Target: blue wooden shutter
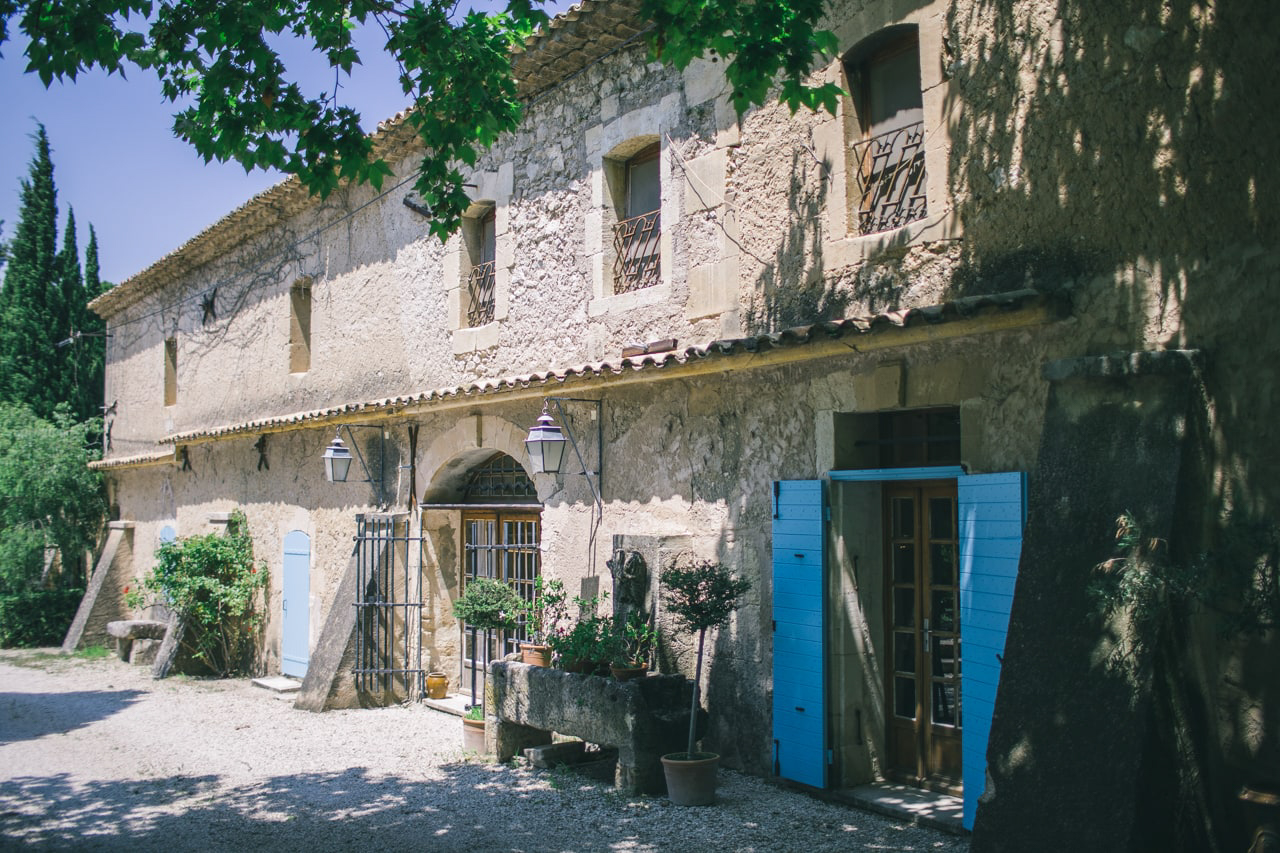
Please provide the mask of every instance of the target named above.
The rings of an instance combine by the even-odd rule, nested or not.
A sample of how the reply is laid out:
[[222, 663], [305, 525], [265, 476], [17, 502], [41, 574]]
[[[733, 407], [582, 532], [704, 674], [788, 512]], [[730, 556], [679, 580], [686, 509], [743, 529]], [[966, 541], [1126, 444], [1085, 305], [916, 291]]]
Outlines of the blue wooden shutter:
[[304, 678], [309, 662], [309, 592], [310, 544], [308, 535], [301, 531], [292, 531], [285, 536], [284, 545], [282, 592], [283, 618], [281, 652], [281, 670], [283, 674]]
[[972, 829], [979, 796], [984, 791], [986, 775], [986, 753], [1019, 562], [1025, 516], [1025, 473], [1014, 472], [959, 477], [957, 481], [960, 546], [960, 607], [962, 652], [963, 750], [964, 828]]
[[826, 650], [824, 493], [822, 480], [805, 481], [784, 481], [775, 483], [775, 508], [773, 524], [773, 728], [775, 744], [775, 775], [820, 788], [826, 786], [827, 774], [825, 654]]

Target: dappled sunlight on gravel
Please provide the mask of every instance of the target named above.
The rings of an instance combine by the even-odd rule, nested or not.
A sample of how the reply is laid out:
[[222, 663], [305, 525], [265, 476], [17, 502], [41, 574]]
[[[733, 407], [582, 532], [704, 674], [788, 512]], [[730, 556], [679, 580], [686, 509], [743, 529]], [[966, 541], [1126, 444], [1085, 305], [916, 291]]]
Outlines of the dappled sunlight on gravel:
[[664, 798], [627, 795], [574, 773], [485, 763], [462, 749], [459, 719], [419, 706], [309, 714], [245, 680], [212, 681], [178, 678], [155, 683], [147, 672], [112, 659], [86, 660], [0, 651], [0, 845], [97, 850], [239, 850], [270, 846], [288, 850], [574, 851], [968, 851], [967, 840], [784, 791], [764, 780], [722, 769], [716, 807], [678, 808]]

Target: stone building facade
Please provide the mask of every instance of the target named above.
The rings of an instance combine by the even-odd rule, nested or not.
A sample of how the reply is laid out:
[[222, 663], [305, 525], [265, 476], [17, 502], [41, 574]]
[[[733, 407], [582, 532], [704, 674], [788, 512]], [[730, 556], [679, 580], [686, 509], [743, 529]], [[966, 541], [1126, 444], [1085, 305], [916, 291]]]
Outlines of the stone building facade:
[[[1242, 850], [1254, 819], [1236, 795], [1243, 785], [1280, 785], [1275, 631], [1223, 633], [1218, 606], [1171, 613], [1151, 648], [1126, 614], [1099, 617], [1086, 593], [1096, 565], [1113, 555], [1114, 518], [1127, 510], [1183, 564], [1221, 553], [1234, 521], [1269, 524], [1279, 495], [1272, 422], [1278, 342], [1268, 309], [1278, 277], [1274, 87], [1260, 86], [1270, 6], [1149, 3], [1106, 9], [1072, 0], [835, 0], [828, 13], [843, 54], [819, 73], [849, 91], [835, 117], [766, 106], [737, 117], [717, 64], [699, 61], [682, 73], [648, 59], [634, 1], [584, 2], [529, 42], [516, 61], [526, 110], [520, 130], [497, 141], [468, 176], [474, 202], [461, 232], [442, 244], [404, 180], [389, 189], [345, 188], [320, 202], [287, 180], [92, 303], [107, 322], [108, 480], [126, 555], [103, 568], [110, 591], [143, 574], [161, 536], [196, 534], [239, 507], [273, 573], [262, 667], [304, 673], [329, 706], [415, 691], [353, 668], [442, 669], [464, 684], [471, 650], [449, 609], [466, 577], [499, 552], [522, 584], [536, 571], [586, 595], [610, 588], [614, 552], [641, 553], [652, 573], [678, 553], [722, 560], [753, 582], [748, 601], [716, 639], [706, 681], [712, 745], [731, 766], [829, 788], [887, 779], [962, 792], [982, 849], [1142, 849], [1154, 840]], [[550, 397], [597, 476], [530, 474], [522, 441]], [[409, 627], [391, 625], [384, 656], [351, 611], [379, 571], [396, 570]], [[383, 124], [375, 141], [403, 177], [419, 154], [402, 115]], [[350, 483], [326, 483], [320, 457], [335, 435], [360, 452]], [[670, 637], [663, 667], [691, 670], [688, 645]], [[1248, 592], [1225, 583], [1226, 609]], [[1153, 819], [1172, 800], [1181, 818]], [[1090, 809], [1118, 816], [1081, 825]], [[647, 592], [662, 621], [657, 580]]]

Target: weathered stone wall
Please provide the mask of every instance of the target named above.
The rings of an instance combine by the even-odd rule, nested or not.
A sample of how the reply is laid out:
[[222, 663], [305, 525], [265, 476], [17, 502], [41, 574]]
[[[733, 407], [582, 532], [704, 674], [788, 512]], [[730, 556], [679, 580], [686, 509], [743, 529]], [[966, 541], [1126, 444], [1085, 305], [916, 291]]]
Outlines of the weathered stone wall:
[[[880, 349], [756, 370], [750, 358], [676, 381], [654, 371], [576, 387], [573, 395], [604, 398], [604, 511], [592, 556], [591, 494], [580, 475], [536, 478], [543, 509], [544, 570], [578, 590], [609, 581], [604, 562], [612, 536], [639, 537], [727, 560], [755, 584], [747, 605], [717, 639], [707, 678], [712, 741], [729, 763], [762, 772], [769, 767], [769, 485], [776, 479], [815, 477], [836, 465], [841, 413], [955, 404], [961, 408], [964, 462], [974, 471], [1034, 470], [1048, 392], [1039, 366], [1057, 357], [1176, 346], [1201, 349], [1207, 358], [1195, 435], [1199, 455], [1182, 476], [1178, 552], [1189, 559], [1215, 545], [1228, 513], [1263, 522], [1276, 514], [1280, 450], [1270, 436], [1280, 360], [1271, 307], [1280, 276], [1274, 159], [1280, 89], [1266, 84], [1278, 10], [1262, 0], [1231, 5], [1149, 1], [1121, 6], [1038, 0], [836, 0], [828, 16], [844, 52], [888, 25], [919, 27], [929, 215], [925, 221], [870, 238], [851, 234], [850, 102], [833, 118], [767, 106], [735, 118], [716, 64], [696, 63], [682, 73], [647, 62], [639, 46], [613, 54], [529, 102], [522, 130], [501, 139], [471, 174], [476, 200], [498, 202], [499, 320], [480, 330], [457, 330], [459, 237], [441, 245], [396, 191], [343, 190], [112, 317], [106, 400], [117, 400], [111, 456], [149, 452], [163, 435], [618, 357], [624, 344], [675, 337], [683, 344], [1028, 287], [1069, 292], [1070, 318], [1058, 323]], [[315, 637], [348, 556], [356, 512], [407, 501], [408, 423], [419, 424], [417, 498], [441, 501], [460, 473], [494, 449], [524, 460], [519, 441], [539, 411], [541, 388], [461, 401], [393, 419], [387, 493], [323, 483], [318, 460], [332, 430], [306, 429], [267, 436], [270, 471], [259, 471], [251, 434], [188, 447], [191, 469], [123, 469], [111, 475], [122, 517], [137, 523], [135, 543], [152, 542], [169, 521], [184, 535], [208, 529], [208, 515], [241, 506], [277, 579], [282, 538], [292, 528], [313, 536], [312, 631]], [[1279, 762], [1274, 631], [1260, 640], [1223, 639], [1212, 616], [1199, 617], [1182, 653], [1207, 769], [1219, 793]], [[621, 297], [608, 294], [609, 155], [654, 136], [663, 151], [663, 266], [660, 285]], [[446, 602], [456, 593], [460, 551], [457, 510], [429, 510], [422, 522], [426, 589], [424, 664], [454, 672], [459, 639]], [[311, 370], [288, 374], [289, 287], [306, 276], [313, 282]], [[178, 405], [163, 407], [163, 338], [179, 336]], [[274, 582], [265, 663], [277, 655], [279, 579]], [[217, 317], [205, 323], [198, 296], [218, 286]], [[688, 645], [673, 644], [664, 660], [691, 671]], [[868, 701], [851, 685], [840, 708]], [[838, 62], [820, 74], [844, 83]], [[1214, 804], [1230, 820], [1225, 793]]]

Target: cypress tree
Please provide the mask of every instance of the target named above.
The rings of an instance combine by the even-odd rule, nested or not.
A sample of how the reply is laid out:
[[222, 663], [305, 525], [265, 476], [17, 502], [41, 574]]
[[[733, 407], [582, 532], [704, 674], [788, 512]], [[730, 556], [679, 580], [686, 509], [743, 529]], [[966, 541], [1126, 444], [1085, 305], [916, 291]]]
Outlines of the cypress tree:
[[48, 417], [58, 401], [59, 373], [55, 345], [58, 340], [57, 307], [61, 300], [56, 252], [57, 226], [56, 194], [48, 137], [42, 124], [35, 135], [36, 153], [29, 167], [29, 178], [21, 182], [19, 221], [10, 244], [3, 289], [0, 293], [0, 400], [24, 404], [43, 417]]
[[86, 250], [84, 272], [84, 295], [80, 307], [81, 314], [77, 328], [86, 333], [77, 344], [79, 360], [79, 394], [76, 405], [77, 417], [81, 419], [100, 415], [103, 402], [104, 384], [105, 338], [101, 337], [105, 329], [105, 323], [97, 314], [87, 308], [87, 304], [111, 286], [100, 279], [97, 238], [92, 223], [89, 227], [89, 239]]
[[53, 336], [56, 340], [54, 353], [57, 364], [57, 385], [54, 391], [54, 400], [70, 402], [80, 420], [84, 418], [76, 406], [79, 390], [78, 341], [70, 336], [81, 327], [77, 324], [83, 311], [84, 297], [84, 285], [80, 263], [74, 211], [69, 206], [67, 221], [63, 234], [62, 248], [56, 259], [57, 281], [56, 293], [50, 295], [51, 309], [54, 316]]

